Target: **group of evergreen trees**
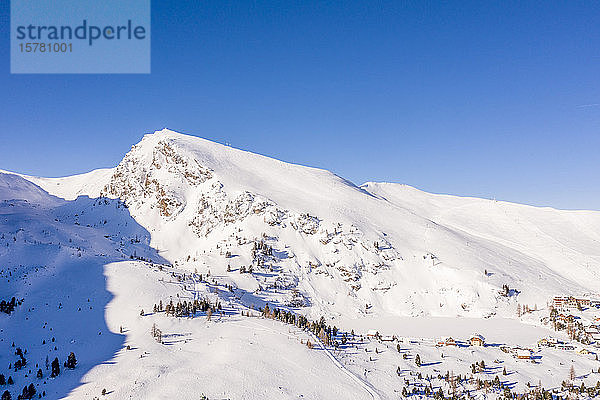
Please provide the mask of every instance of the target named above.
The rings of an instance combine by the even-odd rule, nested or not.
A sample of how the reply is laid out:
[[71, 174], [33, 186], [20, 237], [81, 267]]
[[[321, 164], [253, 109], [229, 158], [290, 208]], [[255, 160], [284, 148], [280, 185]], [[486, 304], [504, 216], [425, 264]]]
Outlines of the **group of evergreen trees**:
[[409, 394], [407, 387], [403, 387], [402, 392], [402, 396], [406, 398], [412, 395], [424, 395], [427, 397], [432, 396], [436, 400], [440, 400], [445, 399], [443, 391], [441, 387], [437, 392], [433, 391], [432, 387], [425, 385], [423, 389], [421, 390], [418, 389], [417, 386], [413, 386], [412, 390]]
[[32, 399], [35, 395], [37, 392], [34, 384], [32, 382], [29, 386], [25, 386], [22, 391], [22, 394], [17, 397], [18, 400], [25, 399]]
[[[14, 370], [15, 372], [19, 370], [24, 367], [27, 363], [27, 359], [23, 355], [27, 353], [27, 350], [23, 351], [20, 347], [16, 347], [15, 355], [19, 356], [19, 358], [14, 364]], [[11, 366], [8, 367], [11, 368]]]
[[163, 304], [162, 299], [158, 304], [154, 304], [153, 310], [155, 313], [164, 311], [166, 315], [170, 315], [176, 317], [184, 317], [195, 316], [197, 312], [207, 312], [209, 311], [214, 312], [222, 309], [221, 303], [217, 302], [214, 304], [210, 303], [207, 299], [197, 300], [197, 299], [192, 302], [184, 301], [183, 302], [179, 301], [175, 305], [171, 299], [168, 304], [163, 308]]
[[[30, 385], [24, 387], [21, 394], [17, 396], [17, 400], [30, 399], [34, 398], [37, 392], [35, 386], [32, 382]], [[11, 394], [7, 389], [1, 394], [0, 400], [12, 400]], [[44, 391], [37, 396], [40, 398], [45, 397], [46, 393]]]
[[0, 374], [0, 386], [9, 385], [15, 384], [14, 383], [12, 376], [9, 376], [8, 381], [3, 374]]
[[13, 383], [12, 379], [13, 378], [9, 376], [8, 382], [7, 381], [4, 375], [5, 374], [0, 374], [0, 386], [6, 385], [8, 383], [8, 384], [12, 384]]
[[[23, 387], [22, 393], [17, 396], [17, 400], [33, 399], [37, 392], [35, 385], [32, 383]], [[76, 355], [72, 352], [71, 352], [64, 363], [64, 368], [74, 369], [77, 363]], [[57, 377], [60, 373], [60, 364], [57, 356], [51, 363], [51, 377]], [[10, 385], [14, 384], [12, 377], [9, 376], [8, 381], [6, 380], [4, 375], [0, 373], [0, 387], [7, 384]], [[15, 362], [15, 366], [18, 363], [27, 363], [23, 356], [24, 352], [20, 348], [17, 348], [15, 354], [19, 355], [20, 359]], [[7, 390], [5, 390], [0, 398], [0, 400], [12, 400], [11, 393]], [[37, 372], [37, 378], [39, 379], [43, 378], [43, 372], [41, 368]], [[45, 397], [45, 391], [38, 394], [38, 397]], [[21, 369], [22, 367], [26, 364], [22, 364]]]
[[260, 242], [254, 241], [252, 252], [252, 260], [258, 264], [256, 265], [263, 265], [265, 260], [273, 256], [273, 251], [272, 247], [268, 245], [261, 240]]
[[[324, 317], [321, 317], [319, 321], [311, 321], [302, 315], [298, 315], [292, 312], [276, 308], [270, 309], [268, 304], [261, 310], [263, 317], [274, 319], [289, 324], [294, 325], [300, 328], [311, 332], [317, 336], [325, 345], [331, 345], [338, 347], [339, 343], [335, 338], [337, 337], [338, 331], [337, 327], [326, 325]], [[345, 344], [347, 340], [345, 333], [342, 339], [342, 343]]]
[[23, 300], [24, 299], [18, 300], [14, 297], [13, 297], [8, 301], [4, 300], [0, 301], [0, 312], [7, 313], [5, 314], [10, 314], [14, 311], [15, 307], [22, 304]]
[[572, 397], [579, 397], [578, 394], [580, 395], [587, 394], [591, 398], [593, 398], [600, 395], [600, 381], [597, 382], [595, 386], [586, 387], [583, 381], [580, 386], [577, 386], [572, 383], [573, 379], [570, 379], [571, 382], [563, 381], [562, 384], [562, 389], [567, 391], [573, 395]]
[[247, 269], [246, 266], [242, 265], [241, 267], [240, 265], [239, 272], [241, 274], [246, 273], [248, 273], [252, 274], [253, 272], [253, 268], [251, 264]]
[[[22, 393], [17, 396], [17, 400], [32, 399], [37, 393], [40, 398], [45, 396], [45, 391], [38, 394], [34, 384], [32, 383], [23, 387]], [[14, 364], [15, 371], [25, 366], [27, 362], [24, 356], [27, 352], [18, 347], [14, 353], [20, 357]], [[74, 369], [77, 363], [75, 354], [71, 351], [64, 364], [65, 368]], [[60, 365], [57, 356], [51, 364], [52, 369], [51, 373], [51, 377], [57, 377], [60, 373]], [[0, 386], [15, 384], [11, 375], [7, 381], [3, 374], [0, 374]], [[0, 400], [11, 400], [12, 398], [10, 391], [5, 390], [0, 398]], [[38, 379], [43, 379], [43, 372], [41, 368], [39, 368], [36, 375]], [[10, 368], [14, 367], [12, 363], [9, 367]]]
[[480, 372], [484, 372], [486, 367], [485, 364], [486, 363], [482, 360], [481, 362], [476, 362], [478, 363], [471, 364], [471, 370], [473, 374], [479, 373]]

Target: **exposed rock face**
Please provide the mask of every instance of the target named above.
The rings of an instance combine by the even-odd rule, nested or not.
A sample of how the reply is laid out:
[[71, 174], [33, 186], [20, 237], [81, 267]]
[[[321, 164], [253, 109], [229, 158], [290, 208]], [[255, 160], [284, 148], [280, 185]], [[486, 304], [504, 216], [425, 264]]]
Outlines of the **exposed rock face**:
[[[267, 257], [251, 257], [249, 264], [256, 270], [273, 270], [273, 279], [263, 283], [265, 288], [292, 289], [287, 295], [289, 304], [301, 305], [311, 303], [302, 289], [300, 271], [305, 270], [307, 274], [340, 280], [346, 287], [345, 291], [353, 296], [364, 286], [360, 279], [364, 274], [373, 275], [390, 268], [390, 264], [402, 259], [398, 251], [382, 237], [368, 237], [354, 226], [321, 217], [302, 210], [290, 210], [261, 195], [248, 191], [230, 190], [212, 169], [202, 165], [191, 152], [171, 137], [166, 136], [159, 140], [153, 135], [134, 146], [117, 167], [102, 191], [103, 196], [120, 198], [129, 207], [131, 214], [142, 221], [153, 215], [165, 224], [180, 224], [188, 227], [187, 231], [177, 233], [189, 241], [191, 236], [214, 243], [219, 243], [219, 254], [225, 249], [236, 254], [247, 253], [245, 246], [258, 240], [269, 231], [268, 242], [275, 252]], [[287, 238], [291, 236], [299, 237], [300, 241], [292, 243]], [[304, 247], [316, 249], [309, 257]], [[190, 253], [181, 257], [180, 262], [191, 259]], [[238, 232], [233, 236], [223, 234], [231, 231]], [[384, 284], [388, 289], [392, 284]]]
[[131, 150], [117, 167], [109, 182], [103, 190], [102, 195], [121, 198], [128, 206], [133, 207], [139, 206], [148, 201], [151, 208], [156, 208], [163, 217], [172, 217], [178, 214], [185, 206], [186, 200], [181, 191], [197, 186], [212, 178], [211, 171], [199, 165], [196, 160], [183, 157], [175, 149], [168, 139], [163, 139], [154, 147], [150, 158], [142, 151], [138, 151], [139, 145], [133, 146]]

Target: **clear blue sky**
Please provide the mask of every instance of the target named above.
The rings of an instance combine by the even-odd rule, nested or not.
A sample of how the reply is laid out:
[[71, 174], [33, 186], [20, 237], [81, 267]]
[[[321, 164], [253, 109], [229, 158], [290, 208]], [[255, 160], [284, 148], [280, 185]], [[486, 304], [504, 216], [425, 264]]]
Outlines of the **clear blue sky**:
[[0, 168], [32, 174], [56, 177], [114, 165], [144, 133], [167, 127], [287, 161], [329, 169], [358, 184], [368, 180], [402, 182], [433, 192], [479, 196], [554, 207], [600, 209], [600, 1], [462, 2], [261, 2], [155, 1], [152, 10], [152, 73], [148, 75], [9, 75], [9, 1], [0, 1], [0, 54], [4, 55], [0, 73]]

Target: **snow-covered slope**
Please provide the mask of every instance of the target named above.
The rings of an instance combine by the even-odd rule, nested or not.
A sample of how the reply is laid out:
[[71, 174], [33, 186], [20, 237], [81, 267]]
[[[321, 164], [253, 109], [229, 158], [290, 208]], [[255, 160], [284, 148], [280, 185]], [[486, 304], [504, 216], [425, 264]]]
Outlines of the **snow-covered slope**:
[[21, 200], [44, 206], [49, 206], [59, 204], [61, 199], [50, 195], [45, 191], [33, 184], [29, 181], [17, 175], [0, 173], [0, 201], [15, 200]]
[[[122, 338], [108, 331], [104, 317], [104, 309], [112, 296], [105, 287], [104, 265], [109, 262], [127, 260], [134, 256], [163, 261], [149, 245], [149, 234], [133, 220], [124, 204], [118, 200], [79, 198], [70, 202], [50, 195], [39, 187], [18, 176], [0, 173], [0, 301], [9, 302], [14, 297], [18, 304], [11, 313], [0, 312], [0, 374], [15, 381], [13, 385], [0, 385], [0, 391], [7, 389], [21, 391], [24, 385], [30, 384], [38, 369], [42, 369], [43, 379], [36, 379], [39, 394], [46, 392], [50, 398], [62, 398], [78, 385], [81, 378], [89, 369], [110, 359], [122, 344]], [[80, 354], [80, 368], [49, 385], [49, 372], [44, 363], [47, 356], [51, 362], [55, 356], [63, 360], [72, 351]], [[16, 348], [24, 349], [27, 366], [17, 368]]]
[[398, 207], [408, 209], [437, 223], [459, 232], [464, 232], [480, 241], [490, 241], [516, 251], [532, 259], [531, 264], [538, 261], [543, 267], [539, 273], [539, 278], [543, 278], [547, 268], [554, 274], [563, 277], [589, 289], [593, 294], [598, 292], [597, 286], [587, 286], [591, 282], [598, 282], [600, 277], [600, 211], [574, 211], [535, 207], [500, 201], [482, 199], [430, 194], [405, 185], [389, 183], [366, 183], [362, 188]]
[[73, 200], [80, 196], [87, 196], [93, 198], [98, 197], [107, 180], [113, 172], [112, 168], [94, 170], [87, 173], [65, 177], [57, 178], [50, 178], [38, 177], [15, 173], [10, 171], [0, 170], [0, 174], [9, 175], [14, 175], [19, 176], [29, 181], [42, 188], [49, 193], [54, 193], [67, 200]]

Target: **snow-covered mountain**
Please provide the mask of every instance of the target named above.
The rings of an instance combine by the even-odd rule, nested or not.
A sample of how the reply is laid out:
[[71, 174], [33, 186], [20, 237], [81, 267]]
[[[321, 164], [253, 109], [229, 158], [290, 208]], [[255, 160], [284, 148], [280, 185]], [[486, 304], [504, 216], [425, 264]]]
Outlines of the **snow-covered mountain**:
[[[63, 332], [62, 348], [67, 348], [80, 339], [90, 348], [89, 335], [105, 331], [104, 344], [115, 353], [124, 342], [106, 333], [122, 330], [117, 327], [131, 323], [133, 339], [147, 342], [148, 321], [132, 322], [127, 310], [149, 307], [160, 299], [214, 293], [233, 310], [251, 310], [269, 304], [318, 321], [320, 317], [346, 328], [375, 326], [383, 321], [401, 321], [401, 317], [489, 318], [493, 320], [516, 319], [519, 305], [542, 309], [552, 297], [561, 295], [594, 296], [600, 292], [600, 212], [555, 210], [482, 199], [430, 194], [405, 185], [386, 183], [366, 183], [360, 187], [328, 171], [291, 164], [165, 129], [143, 137], [116, 167], [64, 178], [40, 178], [0, 171], [0, 246], [1, 278], [8, 282], [0, 291], [2, 298], [16, 296], [39, 308], [50, 295], [54, 306], [52, 315], [14, 314], [35, 333], [47, 327], [41, 319], [54, 315], [54, 329], [63, 330], [77, 318], [60, 312], [66, 303], [78, 309], [89, 293], [99, 293], [95, 307], [114, 311], [89, 317], [87, 326], [74, 333]], [[71, 274], [80, 282], [69, 294], [59, 291], [64, 282], [55, 278]], [[167, 373], [161, 366], [144, 364], [143, 381], [149, 386], [155, 378], [148, 373]], [[69, 383], [53, 392], [60, 398], [76, 387], [81, 375], [74, 375]], [[0, 320], [7, 338], [18, 337], [19, 325]], [[366, 383], [366, 376], [357, 390], [374, 398], [380, 388]], [[177, 289], [169, 289], [165, 280], [163, 267], [179, 278]], [[86, 359], [88, 369], [108, 359], [104, 351]], [[332, 398], [326, 383], [315, 378], [319, 396]], [[214, 287], [197, 283], [197, 275], [215, 277]], [[102, 284], [102, 267], [115, 298], [111, 300]], [[30, 354], [43, 356], [46, 347], [30, 348]], [[254, 395], [273, 395], [267, 383], [263, 392]], [[90, 264], [89, 280], [81, 265]], [[290, 364], [285, 373], [300, 373]], [[47, 294], [55, 287], [61, 298]], [[230, 289], [220, 294], [217, 283]], [[398, 325], [386, 325], [396, 333]], [[182, 329], [169, 322], [171, 330]]]
[[[169, 260], [192, 270], [204, 264], [216, 272], [252, 266], [260, 275], [239, 275], [236, 283], [264, 301], [305, 304], [317, 315], [326, 314], [355, 317], [367, 314], [462, 316], [512, 315], [518, 303], [543, 305], [552, 295], [597, 293], [600, 289], [600, 212], [566, 211], [487, 200], [428, 194], [402, 184], [368, 183], [359, 187], [328, 171], [290, 164], [164, 129], [147, 136], [128, 153], [117, 167], [66, 178], [26, 178], [55, 196], [71, 200], [79, 196], [119, 198], [126, 203], [133, 217], [152, 234], [152, 244]], [[272, 254], [252, 254], [253, 243], [262, 241], [272, 249]], [[503, 284], [513, 289], [505, 296]], [[270, 289], [291, 289], [284, 294]]]

